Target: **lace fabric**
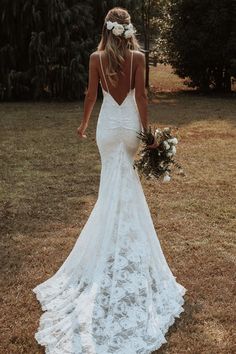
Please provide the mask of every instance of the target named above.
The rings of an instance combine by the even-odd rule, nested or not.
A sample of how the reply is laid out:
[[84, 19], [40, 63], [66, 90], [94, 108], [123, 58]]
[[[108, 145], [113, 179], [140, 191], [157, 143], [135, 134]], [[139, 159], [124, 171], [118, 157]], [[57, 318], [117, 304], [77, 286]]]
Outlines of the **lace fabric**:
[[97, 124], [96, 139], [102, 162], [98, 199], [71, 252], [58, 271], [50, 278], [33, 289], [45, 312], [41, 317], [39, 327], [35, 337], [39, 344], [45, 346], [45, 352], [49, 354], [150, 354], [166, 342], [165, 334], [183, 310], [184, 301], [183, 296], [187, 289], [177, 282], [166, 261], [159, 242], [137, 172], [133, 168], [133, 160], [139, 146], [137, 134], [142, 128], [134, 96], [134, 90], [130, 92], [122, 106], [116, 105], [109, 94], [105, 94]]

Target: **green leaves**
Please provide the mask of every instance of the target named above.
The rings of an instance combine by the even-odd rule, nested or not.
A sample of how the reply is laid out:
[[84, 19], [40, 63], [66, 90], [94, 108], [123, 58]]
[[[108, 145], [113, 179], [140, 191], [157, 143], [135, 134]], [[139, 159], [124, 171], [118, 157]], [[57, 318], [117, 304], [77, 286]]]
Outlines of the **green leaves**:
[[231, 0], [209, 0], [205, 1], [195, 0], [168, 0], [163, 7], [163, 15], [160, 21], [160, 27], [161, 35], [157, 42], [157, 48], [164, 61], [169, 63], [175, 68], [175, 72], [182, 78], [189, 77], [191, 81], [190, 86], [199, 88], [203, 91], [208, 91], [212, 89], [226, 92], [230, 91], [230, 74], [232, 71], [233, 61], [236, 57], [236, 44], [235, 40], [236, 34], [235, 26], [236, 8], [236, 2]]
[[[79, 0], [19, 0], [11, 2], [5, 1], [1, 2], [0, 7], [1, 12], [0, 29], [1, 36], [0, 43], [0, 84], [2, 91], [1, 99], [15, 99], [26, 98], [24, 92], [28, 91], [28, 98], [39, 98], [48, 97], [52, 98], [75, 99], [83, 97], [87, 79], [87, 70], [89, 55], [94, 48], [93, 35], [95, 26], [92, 11], [92, 0], [85, 1]], [[31, 79], [26, 81], [22, 79], [22, 75], [16, 73], [30, 73]]]

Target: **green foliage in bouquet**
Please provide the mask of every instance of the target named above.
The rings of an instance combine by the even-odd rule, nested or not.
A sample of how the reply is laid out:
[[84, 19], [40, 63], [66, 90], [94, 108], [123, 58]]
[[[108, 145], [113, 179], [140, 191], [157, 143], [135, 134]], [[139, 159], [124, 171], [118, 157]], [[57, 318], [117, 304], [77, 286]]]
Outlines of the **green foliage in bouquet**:
[[174, 157], [176, 153], [176, 147], [178, 140], [172, 133], [172, 127], [167, 127], [162, 130], [158, 128], [153, 131], [150, 125], [148, 130], [140, 132], [137, 136], [143, 142], [143, 146], [139, 154], [139, 158], [134, 161], [134, 168], [137, 168], [140, 173], [148, 179], [153, 178], [159, 179], [163, 176], [163, 182], [167, 182], [171, 179], [171, 175], [173, 167], [177, 168], [179, 173], [180, 174], [184, 175], [183, 169], [180, 164], [175, 161]]

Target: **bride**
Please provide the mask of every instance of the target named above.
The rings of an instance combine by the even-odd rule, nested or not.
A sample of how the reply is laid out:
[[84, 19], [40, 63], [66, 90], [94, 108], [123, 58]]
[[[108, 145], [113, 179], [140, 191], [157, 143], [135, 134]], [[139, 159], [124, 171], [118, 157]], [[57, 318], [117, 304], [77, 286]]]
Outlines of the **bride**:
[[84, 104], [84, 115], [80, 126], [77, 130], [80, 138], [87, 138], [85, 133], [96, 98], [99, 80], [104, 96], [97, 123], [96, 140], [101, 158], [101, 174], [97, 201], [71, 252], [58, 271], [50, 278], [33, 289], [45, 313], [41, 316], [39, 328], [34, 338], [44, 347], [47, 354], [149, 354], [166, 343], [165, 334], [183, 310], [184, 301], [183, 296], [187, 289], [177, 282], [169, 267], [163, 254], [137, 172], [132, 166], [140, 141], [137, 137], [137, 132], [147, 129], [147, 101], [144, 82], [145, 59], [139, 47], [129, 13], [123, 8], [114, 8], [106, 15], [101, 38], [97, 51], [91, 54], [89, 68], [89, 83]]

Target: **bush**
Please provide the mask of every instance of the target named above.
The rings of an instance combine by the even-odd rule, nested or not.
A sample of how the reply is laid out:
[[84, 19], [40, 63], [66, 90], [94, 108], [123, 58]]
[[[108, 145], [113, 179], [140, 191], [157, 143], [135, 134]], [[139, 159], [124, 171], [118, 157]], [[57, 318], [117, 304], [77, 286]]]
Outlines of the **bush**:
[[236, 0], [171, 0], [163, 2], [163, 9], [162, 18], [159, 19], [161, 34], [157, 42], [159, 53], [163, 61], [171, 64], [174, 68], [176, 73], [182, 78], [189, 77], [191, 81], [190, 85], [199, 88], [203, 91], [208, 91], [211, 89], [227, 92], [231, 91], [231, 75], [236, 75], [236, 69], [235, 65], [236, 55]]
[[88, 57], [94, 45], [92, 33], [94, 26], [91, 4], [93, 0], [64, 0], [55, 1], [51, 0], [35, 0], [31, 1], [15, 0], [11, 1], [3, 0], [0, 5], [1, 18], [0, 27], [0, 99], [37, 99], [45, 97], [59, 97], [65, 99], [73, 99], [81, 97], [84, 92], [87, 81]]

